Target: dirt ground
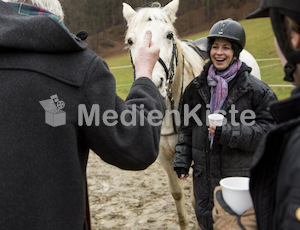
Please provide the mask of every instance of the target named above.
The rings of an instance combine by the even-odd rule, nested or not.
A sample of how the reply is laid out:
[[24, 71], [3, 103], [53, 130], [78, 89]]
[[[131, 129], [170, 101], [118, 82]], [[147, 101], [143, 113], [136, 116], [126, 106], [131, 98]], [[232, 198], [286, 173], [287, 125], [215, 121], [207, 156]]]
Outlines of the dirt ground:
[[[102, 161], [98, 156], [91, 152], [87, 168], [89, 195], [91, 214], [92, 230], [174, 230], [179, 229], [176, 207], [172, 197], [169, 192], [167, 176], [164, 170], [158, 161], [157, 161], [144, 171], [129, 171], [121, 170]], [[184, 188], [186, 199], [186, 206], [191, 219], [190, 226], [191, 230], [195, 229], [196, 220], [190, 200], [192, 179], [191, 176], [185, 182]]]

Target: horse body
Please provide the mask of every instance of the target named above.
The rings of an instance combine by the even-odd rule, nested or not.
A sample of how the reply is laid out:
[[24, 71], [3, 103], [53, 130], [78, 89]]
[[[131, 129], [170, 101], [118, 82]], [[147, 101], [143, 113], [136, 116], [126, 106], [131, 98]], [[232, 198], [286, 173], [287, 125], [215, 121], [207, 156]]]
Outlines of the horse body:
[[[173, 168], [173, 161], [175, 149], [178, 140], [178, 136], [174, 124], [179, 125], [179, 115], [178, 108], [182, 93], [191, 80], [200, 74], [203, 68], [203, 59], [198, 55], [196, 51], [183, 41], [179, 40], [173, 25], [176, 18], [176, 14], [179, 4], [179, 0], [174, 0], [161, 9], [157, 3], [157, 7], [142, 8], [137, 11], [133, 10], [128, 4], [123, 3], [123, 15], [127, 22], [128, 29], [125, 39], [126, 43], [130, 45], [130, 51], [133, 64], [136, 56], [136, 48], [147, 30], [152, 31], [152, 41], [160, 47], [160, 59], [164, 62], [166, 69], [159, 61], [155, 65], [152, 76], [152, 80], [159, 90], [165, 101], [167, 112], [162, 124], [160, 144], [159, 155], [158, 159], [164, 168], [168, 176], [170, 190], [175, 202], [177, 210], [181, 229], [188, 229], [189, 221], [189, 217], [186, 210], [182, 182], [178, 178]], [[171, 115], [173, 111], [175, 115]]]
[[241, 53], [240, 52], [240, 57], [239, 59], [244, 62], [250, 67], [252, 68], [251, 74], [260, 80], [261, 80], [261, 75], [259, 66], [256, 60], [255, 59], [247, 50], [243, 49]]
[[178, 214], [179, 224], [181, 229], [188, 229], [189, 221], [189, 217], [185, 205], [182, 181], [178, 178], [176, 173], [173, 168], [173, 162], [176, 145], [178, 141], [177, 128], [180, 124], [180, 118], [178, 109], [181, 97], [186, 87], [194, 78], [200, 74], [203, 69], [204, 64], [204, 60], [189, 42], [179, 40], [175, 29], [173, 25], [176, 19], [176, 14], [179, 4], [179, 0], [173, 0], [164, 7], [160, 7], [160, 3], [154, 3], [152, 7], [141, 8], [136, 11], [128, 4], [123, 3], [123, 15], [127, 22], [128, 29], [125, 37], [125, 41], [129, 46], [132, 62], [134, 67], [137, 49], [143, 39], [144, 34], [149, 29], [152, 33], [152, 41], [160, 47], [160, 60], [155, 65], [152, 76], [152, 80], [157, 87], [164, 98], [167, 110], [162, 125], [158, 159], [164, 168], [168, 176], [169, 184], [169, 188], [175, 202]]

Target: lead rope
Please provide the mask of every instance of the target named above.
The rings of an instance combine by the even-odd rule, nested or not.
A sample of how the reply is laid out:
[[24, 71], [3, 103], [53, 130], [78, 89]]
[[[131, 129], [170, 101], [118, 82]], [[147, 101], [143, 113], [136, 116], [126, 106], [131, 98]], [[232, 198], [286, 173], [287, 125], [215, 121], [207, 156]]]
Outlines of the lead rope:
[[[181, 90], [179, 102], [178, 109], [180, 115], [182, 112], [182, 101], [183, 95], [184, 79], [184, 67], [185, 59], [183, 55], [183, 60], [182, 75], [182, 79]], [[177, 131], [178, 133], [178, 129], [177, 127]]]
[[[183, 55], [182, 54], [183, 59], [182, 64], [183, 62], [182, 71], [182, 81], [180, 97], [179, 101], [179, 105], [178, 110], [180, 114], [181, 112], [181, 106], [183, 94], [183, 90], [184, 76], [184, 67], [185, 59]], [[165, 134], [160, 134], [163, 136], [170, 136], [176, 134], [178, 134], [178, 129], [176, 123], [175, 115], [176, 114], [172, 113], [172, 120], [173, 128], [173, 132]], [[168, 97], [171, 103], [171, 108], [174, 109], [174, 99], [171, 97], [171, 99]], [[173, 95], [169, 95], [171, 96]]]
[[[172, 90], [171, 85], [172, 87], [173, 79], [175, 74], [174, 59], [175, 57], [175, 63], [177, 67], [178, 65], [178, 59], [177, 50], [177, 46], [173, 38], [172, 40], [173, 44], [172, 55], [170, 64], [169, 75], [167, 75], [167, 95], [171, 105], [171, 111], [174, 110], [174, 99], [172, 94]], [[172, 115], [172, 119], [173, 129], [175, 134], [178, 134], [178, 132], [176, 124], [175, 114], [173, 112]]]
[[135, 81], [136, 78], [135, 69], [135, 65], [134, 65], [132, 56], [131, 49], [129, 49], [129, 53], [132, 66], [134, 73], [133, 71], [134, 79]]

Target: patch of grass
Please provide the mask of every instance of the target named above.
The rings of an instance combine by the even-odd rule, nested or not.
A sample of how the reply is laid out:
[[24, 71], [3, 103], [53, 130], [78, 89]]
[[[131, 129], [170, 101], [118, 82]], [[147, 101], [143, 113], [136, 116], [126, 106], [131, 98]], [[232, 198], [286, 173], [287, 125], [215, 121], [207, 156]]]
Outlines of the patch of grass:
[[290, 97], [291, 93], [291, 90], [294, 88], [288, 87], [271, 87], [273, 91], [274, 91], [277, 96], [279, 100], [282, 100], [287, 98]]
[[[271, 85], [289, 85], [290, 83], [283, 81], [284, 72], [280, 60], [260, 60], [264, 59], [278, 58], [274, 45], [274, 36], [269, 18], [260, 18], [258, 19], [244, 20], [240, 22], [244, 28], [246, 33], [246, 44], [245, 49], [249, 51], [258, 61], [261, 71], [262, 80], [271, 86], [279, 99], [289, 98], [292, 87], [276, 87]], [[121, 66], [131, 66], [129, 54], [121, 55], [105, 59], [116, 79], [117, 85], [117, 92], [122, 98], [126, 98], [133, 81], [133, 69], [130, 67], [119, 69], [114, 69], [114, 67]], [[209, 31], [203, 31], [203, 32], [184, 37], [181, 39], [188, 39], [195, 40], [201, 37], [206, 37], [209, 33]]]
[[128, 54], [126, 53], [127, 54], [122, 54], [120, 55], [107, 58], [105, 60], [111, 68], [112, 67], [128, 65], [131, 65], [129, 53]]
[[[132, 84], [134, 80], [133, 73], [133, 68], [132, 68], [129, 54], [124, 54], [122, 55], [121, 55], [105, 59], [105, 60], [109, 66], [110, 69], [114, 76], [115, 76], [117, 88], [117, 93], [121, 98], [125, 99], [127, 96], [130, 90], [131, 84]], [[121, 67], [123, 68], [118, 68]]]

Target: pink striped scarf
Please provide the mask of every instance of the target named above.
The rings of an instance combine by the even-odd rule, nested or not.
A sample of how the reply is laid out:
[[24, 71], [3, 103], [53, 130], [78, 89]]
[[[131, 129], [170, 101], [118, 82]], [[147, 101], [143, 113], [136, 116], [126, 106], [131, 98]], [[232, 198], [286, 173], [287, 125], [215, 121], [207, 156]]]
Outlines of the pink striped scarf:
[[[209, 69], [207, 78], [208, 84], [211, 88], [210, 112], [213, 113], [218, 112], [218, 110], [220, 110], [224, 103], [228, 95], [228, 84], [236, 75], [242, 64], [243, 63], [239, 60], [233, 62], [233, 63], [228, 70], [222, 72], [218, 72], [212, 64]], [[214, 138], [213, 136], [209, 135], [210, 145], [210, 149], [212, 149], [213, 142]]]
[[243, 63], [239, 60], [233, 62], [229, 69], [223, 72], [218, 72], [212, 64], [209, 69], [207, 78], [208, 84], [211, 88], [211, 94], [210, 109], [211, 113], [213, 113], [221, 109], [222, 106], [224, 102], [228, 95], [228, 84], [236, 75], [242, 64]]

